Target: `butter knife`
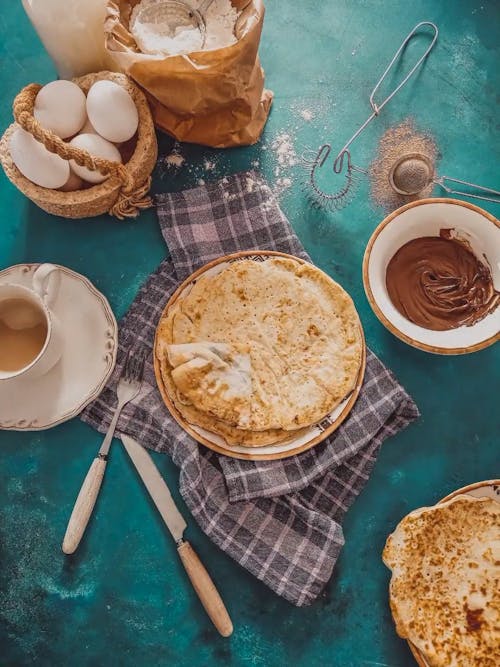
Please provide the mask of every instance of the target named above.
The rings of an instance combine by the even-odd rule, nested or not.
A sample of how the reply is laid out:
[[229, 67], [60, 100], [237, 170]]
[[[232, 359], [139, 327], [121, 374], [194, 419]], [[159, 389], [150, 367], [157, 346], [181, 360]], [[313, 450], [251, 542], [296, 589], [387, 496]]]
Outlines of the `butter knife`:
[[156, 506], [176, 543], [178, 553], [193, 586], [208, 615], [221, 635], [227, 637], [231, 635], [233, 630], [233, 625], [223, 602], [210, 576], [188, 541], [184, 540], [183, 535], [187, 525], [176, 506], [166, 483], [160, 474], [153, 460], [147, 451], [132, 438], [125, 435], [121, 435], [122, 442]]

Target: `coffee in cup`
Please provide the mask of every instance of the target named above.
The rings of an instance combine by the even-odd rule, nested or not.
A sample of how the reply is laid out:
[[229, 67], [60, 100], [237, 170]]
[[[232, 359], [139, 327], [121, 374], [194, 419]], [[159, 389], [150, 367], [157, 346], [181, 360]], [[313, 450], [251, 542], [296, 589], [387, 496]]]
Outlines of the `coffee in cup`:
[[19, 370], [28, 365], [38, 356], [46, 341], [48, 330], [45, 314], [37, 305], [18, 297], [16, 298], [8, 298], [0, 302], [0, 371], [10, 372]]
[[59, 323], [51, 308], [59, 290], [60, 275], [58, 267], [48, 264], [41, 264], [33, 274], [31, 286], [6, 283], [0, 285], [0, 381], [20, 377], [34, 377], [42, 375], [52, 368], [61, 356], [62, 349]]

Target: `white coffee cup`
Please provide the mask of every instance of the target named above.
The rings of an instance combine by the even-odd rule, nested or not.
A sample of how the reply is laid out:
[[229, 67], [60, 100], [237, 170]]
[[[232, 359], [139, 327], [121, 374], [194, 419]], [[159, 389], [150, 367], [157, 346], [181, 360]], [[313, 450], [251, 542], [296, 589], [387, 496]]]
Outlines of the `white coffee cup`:
[[59, 268], [51, 264], [42, 264], [34, 271], [31, 287], [10, 283], [0, 284], [0, 305], [4, 300], [19, 299], [35, 307], [44, 315], [47, 332], [43, 346], [35, 358], [31, 360], [29, 364], [21, 368], [10, 371], [0, 370], [0, 382], [5, 382], [16, 378], [32, 379], [43, 375], [53, 368], [62, 355], [62, 337], [60, 324], [52, 310], [52, 306], [57, 297], [60, 285], [60, 273]]

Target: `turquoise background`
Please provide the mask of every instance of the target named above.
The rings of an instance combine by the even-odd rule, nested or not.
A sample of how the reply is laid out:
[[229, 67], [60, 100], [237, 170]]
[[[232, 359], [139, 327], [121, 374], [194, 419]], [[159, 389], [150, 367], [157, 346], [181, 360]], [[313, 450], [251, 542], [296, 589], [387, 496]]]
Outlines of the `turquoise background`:
[[[65, 558], [59, 548], [75, 497], [101, 437], [76, 419], [44, 433], [0, 433], [0, 665], [224, 665], [259, 666], [306, 665], [406, 667], [414, 664], [406, 644], [395, 634], [387, 602], [388, 573], [380, 559], [386, 537], [403, 515], [414, 508], [434, 502], [463, 484], [499, 476], [498, 345], [473, 355], [454, 358], [433, 356], [411, 349], [388, 333], [371, 313], [362, 288], [361, 263], [366, 241], [385, 212], [370, 201], [368, 183], [363, 180], [353, 203], [337, 214], [312, 210], [301, 187], [306, 173], [300, 165], [279, 169], [271, 143], [282, 130], [291, 135], [297, 153], [329, 139], [338, 150], [369, 113], [368, 94], [403, 37], [420, 20], [434, 20], [441, 30], [439, 41], [424, 68], [386, 108], [352, 149], [355, 163], [366, 167], [373, 155], [383, 130], [409, 116], [435, 137], [441, 153], [439, 172], [493, 186], [499, 186], [498, 97], [500, 88], [499, 7], [496, 1], [414, 0], [410, 3], [360, 0], [268, 2], [261, 48], [267, 86], [276, 92], [274, 106], [261, 142], [253, 147], [221, 151], [183, 146], [186, 163], [175, 176], [160, 166], [155, 175], [155, 191], [178, 189], [249, 167], [255, 161], [272, 184], [278, 176], [293, 179], [281, 198], [282, 207], [314, 260], [352, 294], [362, 319], [368, 344], [392, 368], [417, 401], [423, 417], [401, 435], [386, 442], [369, 484], [345, 519], [346, 544], [327, 589], [314, 606], [298, 610], [269, 591], [210, 543], [192, 520], [177, 491], [177, 471], [167, 456], [154, 456], [189, 524], [187, 534], [218, 584], [236, 628], [230, 640], [220, 638], [209, 623], [178, 561], [175, 547], [120, 444], [115, 440], [103, 489], [92, 521], [78, 554]], [[107, 218], [71, 222], [45, 214], [23, 196], [0, 174], [0, 268], [20, 262], [57, 261], [87, 275], [108, 298], [118, 318], [123, 315], [144, 280], [166, 254], [154, 211], [145, 212], [136, 223], [120, 223]], [[0, 128], [11, 123], [10, 103], [22, 85], [53, 80], [55, 73], [18, 1], [0, 0]], [[160, 137], [161, 153], [171, 150], [171, 139]], [[315, 118], [306, 122], [299, 112], [311, 109]], [[485, 208], [498, 217], [500, 206], [485, 203]], [[205, 173], [203, 160], [215, 161], [215, 168]]]

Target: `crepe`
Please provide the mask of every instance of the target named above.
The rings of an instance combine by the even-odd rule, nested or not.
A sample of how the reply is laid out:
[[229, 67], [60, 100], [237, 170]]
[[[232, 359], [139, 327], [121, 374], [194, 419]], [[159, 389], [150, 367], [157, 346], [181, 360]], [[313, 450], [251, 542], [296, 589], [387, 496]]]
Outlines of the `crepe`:
[[[171, 375], [179, 393], [190, 403], [197, 406], [201, 410], [233, 424], [237, 420], [243, 423], [249, 418], [249, 402], [252, 397], [252, 371], [248, 345], [230, 345], [222, 343], [195, 342], [169, 345], [167, 349], [167, 355], [171, 370]], [[218, 410], [214, 413], [209, 407], [213, 405]]]
[[221, 435], [231, 444], [258, 446], [278, 442], [295, 437], [330, 413], [354, 388], [361, 364], [363, 340], [359, 320], [352, 301], [342, 288], [315, 267], [291, 259], [273, 258], [260, 262], [245, 260], [235, 262], [215, 275], [208, 273], [199, 278], [188, 294], [176, 301], [158, 326], [156, 351], [167, 392], [179, 412], [189, 421]]
[[479, 498], [463, 495], [433, 507], [420, 509], [407, 515], [388, 538], [383, 554], [383, 561], [393, 571], [390, 586], [390, 603], [398, 634], [413, 643], [420, 651], [430, 667], [498, 667], [500, 663], [500, 504], [491, 498]]
[[[305, 433], [307, 429], [303, 429], [292, 432], [275, 429], [260, 432], [244, 431], [231, 426], [226, 423], [200, 411], [186, 400], [178, 391], [173, 381], [166, 348], [164, 354], [160, 352], [163, 346], [159, 344], [157, 348], [159, 352], [160, 371], [164, 385], [171, 400], [176, 409], [188, 423], [197, 425], [224, 438], [229, 445], [239, 445], [251, 447], [257, 447], [286, 442]], [[158, 336], [165, 340], [167, 338], [168, 320], [164, 319], [161, 323]]]
[[259, 432], [243, 431], [200, 411], [181, 396], [172, 378], [172, 368], [168, 361], [168, 351], [169, 341], [173, 341], [172, 328], [172, 323], [176, 313], [176, 308], [172, 308], [167, 315], [160, 321], [157, 332], [156, 352], [160, 365], [160, 371], [164, 385], [169, 396], [176, 409], [189, 423], [197, 425], [224, 438], [229, 445], [241, 445], [251, 447], [265, 446], [278, 443], [282, 444], [289, 440], [299, 437], [307, 431], [307, 429], [301, 429], [291, 432], [274, 429]]

